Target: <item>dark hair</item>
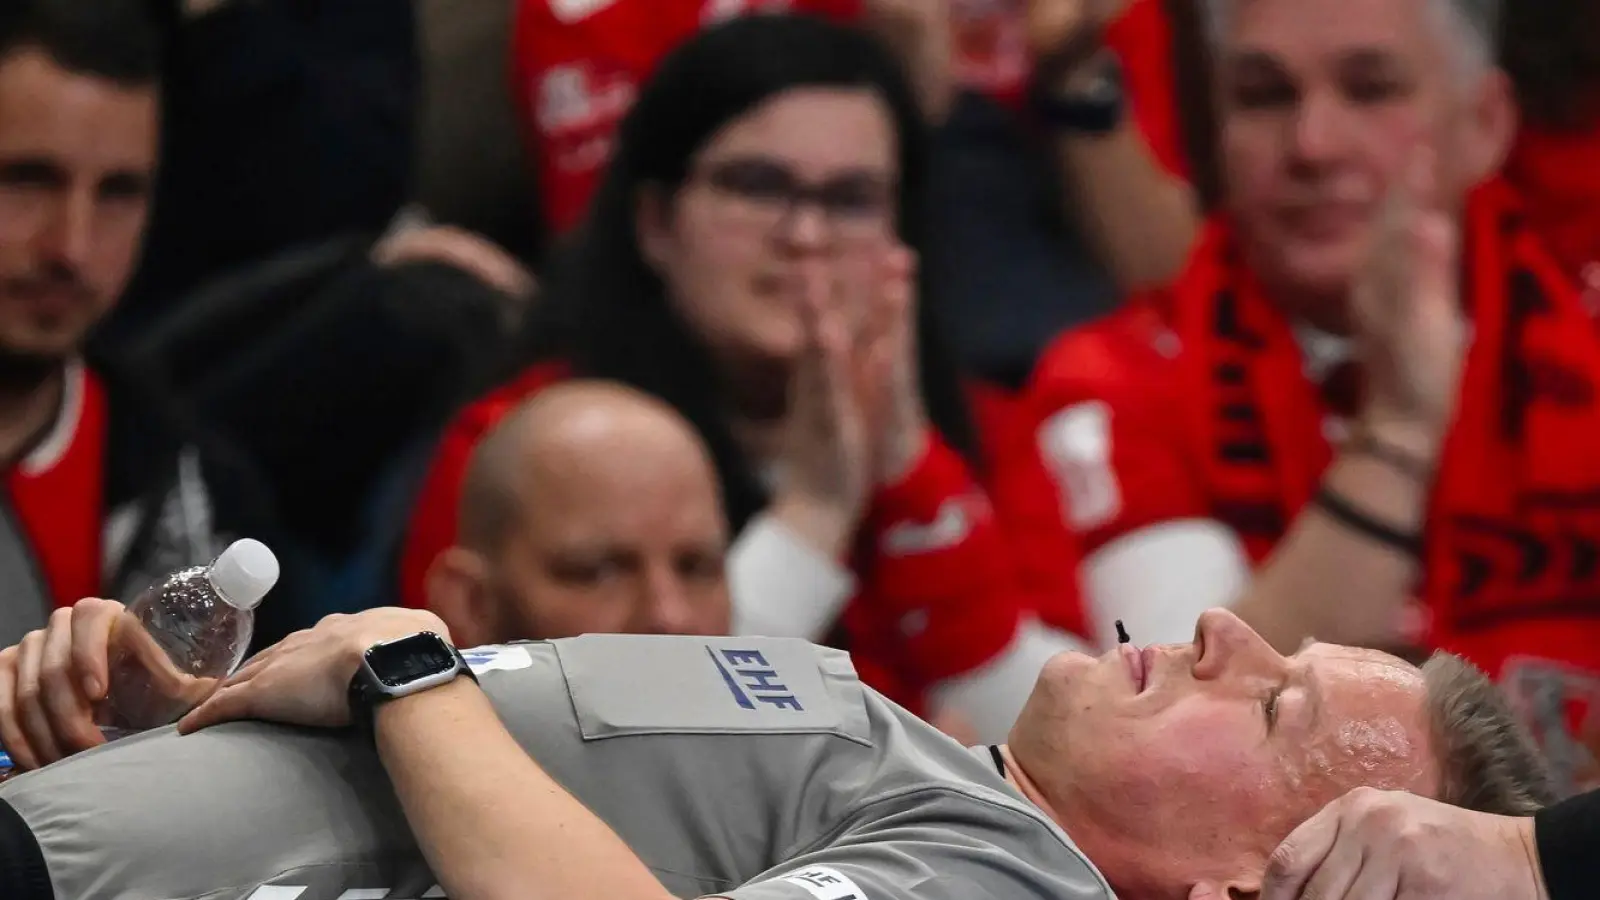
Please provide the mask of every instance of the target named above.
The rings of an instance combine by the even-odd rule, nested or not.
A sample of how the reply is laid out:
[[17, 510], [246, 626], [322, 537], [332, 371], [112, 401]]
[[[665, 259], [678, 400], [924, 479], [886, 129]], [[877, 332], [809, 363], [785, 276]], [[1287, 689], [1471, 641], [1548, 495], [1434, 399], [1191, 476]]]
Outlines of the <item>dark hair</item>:
[[140, 87], [156, 84], [160, 80], [164, 47], [164, 31], [159, 11], [150, 0], [0, 0], [0, 57], [25, 48], [39, 48], [64, 69], [77, 73], [98, 77], [123, 86]]
[[[915, 96], [896, 60], [869, 35], [804, 15], [750, 15], [707, 29], [680, 46], [664, 60], [623, 121], [607, 173], [569, 255], [556, 263], [548, 296], [528, 328], [531, 341], [520, 355], [567, 360], [580, 375], [621, 381], [667, 401], [694, 425], [709, 445], [721, 479], [730, 523], [737, 531], [768, 499], [729, 431], [718, 399], [723, 396], [707, 351], [671, 307], [663, 283], [642, 256], [636, 237], [635, 210], [641, 187], [654, 184], [670, 196], [682, 185], [694, 154], [724, 125], [781, 92], [802, 86], [861, 87], [875, 91], [891, 110], [898, 139], [901, 186], [897, 223], [901, 240], [925, 260], [929, 254], [927, 135]], [[977, 446], [954, 359], [933, 320], [940, 303], [936, 284], [920, 278], [917, 329], [921, 387], [931, 422], [947, 443], [977, 465]]]
[[1600, 113], [1593, 98], [1600, 89], [1600, 40], [1591, 3], [1568, 0], [1549, 0], [1545, 2], [1524, 2], [1507, 2], [1502, 11], [1501, 64], [1511, 78], [1522, 114], [1535, 125], [1559, 128], [1586, 127], [1585, 117]]

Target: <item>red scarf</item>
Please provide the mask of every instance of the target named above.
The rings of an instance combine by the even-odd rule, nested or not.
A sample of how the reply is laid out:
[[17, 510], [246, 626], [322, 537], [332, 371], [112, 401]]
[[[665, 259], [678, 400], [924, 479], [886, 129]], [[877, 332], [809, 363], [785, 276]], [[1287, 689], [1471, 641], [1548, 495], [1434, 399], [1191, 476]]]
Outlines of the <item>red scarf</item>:
[[[1429, 618], [1424, 644], [1460, 653], [1503, 682], [1548, 749], [1571, 751], [1563, 775], [1580, 781], [1600, 748], [1585, 756], [1572, 736], [1600, 736], [1600, 409], [1594, 394], [1600, 382], [1600, 338], [1570, 281], [1530, 232], [1509, 188], [1492, 182], [1475, 191], [1468, 204], [1463, 242], [1463, 300], [1476, 334], [1466, 361], [1456, 419], [1447, 437], [1428, 512], [1420, 596]], [[1321, 430], [1327, 407], [1303, 371], [1302, 355], [1289, 325], [1238, 259], [1226, 228], [1213, 226], [1171, 301], [1175, 324], [1196, 367], [1189, 375], [1201, 387], [1191, 425], [1209, 452], [1205, 462], [1215, 515], [1237, 531], [1259, 563], [1313, 493], [1332, 452]]]
[[[1582, 285], [1592, 278], [1596, 282], [1589, 284], [1591, 309], [1600, 298], [1600, 219], [1600, 144], [1600, 125], [1570, 130], [1544, 129], [1525, 124], [1505, 168], [1506, 176], [1524, 200], [1529, 221], [1567, 273]], [[1596, 104], [1595, 121], [1600, 121], [1600, 103]]]

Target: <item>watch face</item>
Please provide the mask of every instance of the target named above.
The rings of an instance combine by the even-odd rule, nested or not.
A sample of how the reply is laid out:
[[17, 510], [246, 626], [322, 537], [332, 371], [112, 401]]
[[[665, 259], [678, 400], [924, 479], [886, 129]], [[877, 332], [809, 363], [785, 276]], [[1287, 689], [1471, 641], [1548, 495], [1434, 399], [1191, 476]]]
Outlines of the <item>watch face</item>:
[[442, 639], [430, 634], [420, 634], [371, 648], [367, 654], [367, 661], [374, 675], [387, 687], [400, 687], [430, 676], [450, 671], [456, 664], [455, 657]]

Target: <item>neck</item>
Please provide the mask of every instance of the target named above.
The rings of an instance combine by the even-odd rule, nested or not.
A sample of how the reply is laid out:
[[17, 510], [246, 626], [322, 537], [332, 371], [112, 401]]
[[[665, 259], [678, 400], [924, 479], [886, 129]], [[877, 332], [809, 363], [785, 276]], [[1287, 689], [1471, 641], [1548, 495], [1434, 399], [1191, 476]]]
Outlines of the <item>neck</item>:
[[1291, 322], [1304, 325], [1327, 334], [1349, 338], [1354, 332], [1354, 325], [1349, 312], [1349, 297], [1347, 292], [1331, 296], [1299, 286], [1283, 286], [1263, 285], [1271, 302], [1289, 318]]
[[64, 367], [57, 367], [42, 379], [28, 382], [6, 383], [0, 380], [0, 458], [14, 463], [23, 453], [53, 422], [58, 412], [64, 386]]
[[1020, 793], [1064, 829], [1067, 827], [1037, 784], [1030, 778], [1023, 766], [1018, 763], [1008, 745], [1000, 745], [999, 749], [1005, 764], [1005, 778]]

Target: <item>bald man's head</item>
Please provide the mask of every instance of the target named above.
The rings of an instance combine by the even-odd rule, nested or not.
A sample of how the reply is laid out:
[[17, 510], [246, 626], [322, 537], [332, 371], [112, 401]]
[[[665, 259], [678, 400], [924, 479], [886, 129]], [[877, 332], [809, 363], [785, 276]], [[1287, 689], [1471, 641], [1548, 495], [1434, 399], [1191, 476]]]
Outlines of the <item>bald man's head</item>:
[[687, 421], [664, 402], [627, 386], [611, 382], [578, 380], [547, 387], [505, 416], [477, 446], [467, 469], [460, 508], [460, 543], [485, 554], [495, 552], [537, 495], [541, 480], [571, 478], [573, 468], [622, 468], [650, 455], [704, 473], [715, 490], [714, 468], [704, 445]]
[[[471, 604], [477, 626], [498, 618], [513, 625], [489, 628], [488, 640], [555, 637], [587, 631], [726, 631], [727, 599], [721, 566], [728, 535], [715, 470], [703, 442], [685, 420], [666, 404], [623, 385], [575, 380], [547, 388], [506, 416], [480, 443], [469, 464], [462, 495], [457, 563], [468, 553], [482, 571], [482, 600]], [[430, 594], [460, 592], [460, 578], [430, 579]], [[441, 613], [462, 605], [453, 598], [429, 597]]]

